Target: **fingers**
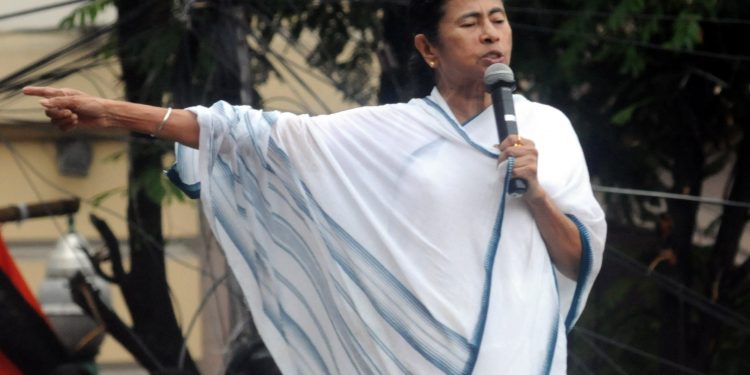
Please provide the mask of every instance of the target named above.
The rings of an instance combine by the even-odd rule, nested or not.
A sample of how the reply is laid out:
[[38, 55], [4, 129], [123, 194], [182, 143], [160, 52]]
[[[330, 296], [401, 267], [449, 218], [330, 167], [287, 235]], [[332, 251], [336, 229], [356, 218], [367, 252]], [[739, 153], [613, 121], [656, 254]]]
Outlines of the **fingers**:
[[52, 118], [50, 122], [54, 126], [63, 131], [67, 131], [72, 129], [78, 125], [78, 117], [75, 113], [70, 116], [58, 118]]
[[45, 110], [45, 115], [50, 118], [50, 123], [54, 126], [61, 130], [65, 131], [70, 130], [75, 127], [78, 123], [78, 115], [69, 109], [65, 109], [56, 107], [47, 107]]
[[74, 111], [77, 109], [77, 105], [78, 101], [72, 97], [61, 96], [63, 97], [55, 97], [47, 98], [40, 100], [40, 104], [48, 110], [51, 109], [68, 109]]
[[22, 89], [22, 91], [25, 95], [42, 97], [49, 98], [68, 96], [81, 95], [85, 95], [84, 93], [77, 90], [65, 88], [44, 87], [32, 86], [27, 86]]
[[22, 91], [26, 95], [34, 96], [38, 96], [48, 98], [59, 96], [65, 96], [64, 91], [61, 89], [49, 87], [45, 87], [27, 86], [29, 87], [24, 87]]
[[529, 139], [523, 138], [517, 135], [513, 134], [507, 137], [501, 144], [494, 146], [495, 148], [499, 150], [501, 154], [499, 160], [501, 162], [512, 156], [518, 159], [527, 156], [533, 156], [535, 161], [537, 154], [537, 150], [534, 142]]
[[52, 120], [58, 119], [62, 119], [70, 117], [73, 115], [73, 112], [67, 109], [62, 109], [52, 107], [54, 108], [49, 108], [45, 109], [45, 115], [48, 117]]
[[44, 108], [45, 115], [49, 118], [52, 125], [63, 131], [67, 131], [76, 127], [79, 122], [79, 118], [76, 112], [80, 96], [85, 94], [77, 90], [63, 88], [45, 87], [29, 86], [22, 89], [24, 95], [43, 97], [40, 103]]

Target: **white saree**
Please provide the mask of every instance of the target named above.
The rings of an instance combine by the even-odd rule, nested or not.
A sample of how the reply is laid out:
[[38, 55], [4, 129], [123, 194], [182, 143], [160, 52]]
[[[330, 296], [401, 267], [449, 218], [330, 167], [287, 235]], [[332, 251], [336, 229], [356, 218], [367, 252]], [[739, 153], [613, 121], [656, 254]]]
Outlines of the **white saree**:
[[194, 107], [200, 126], [200, 151], [178, 145], [176, 165], [169, 173], [173, 180], [194, 198], [200, 196], [207, 217], [244, 292], [258, 329], [281, 370], [286, 374], [563, 374], [566, 370], [566, 335], [580, 314], [601, 263], [606, 227], [603, 214], [592, 194], [586, 164], [577, 138], [567, 118], [555, 109], [514, 96], [520, 135], [535, 142], [539, 151], [538, 172], [540, 182], [557, 205], [578, 225], [585, 248], [578, 280], [569, 280], [556, 271], [534, 220], [522, 200], [505, 195], [507, 162], [497, 166], [497, 140], [492, 107], [460, 126], [436, 89], [429, 97], [400, 104], [360, 108], [329, 115], [309, 117], [217, 103], [210, 108]]

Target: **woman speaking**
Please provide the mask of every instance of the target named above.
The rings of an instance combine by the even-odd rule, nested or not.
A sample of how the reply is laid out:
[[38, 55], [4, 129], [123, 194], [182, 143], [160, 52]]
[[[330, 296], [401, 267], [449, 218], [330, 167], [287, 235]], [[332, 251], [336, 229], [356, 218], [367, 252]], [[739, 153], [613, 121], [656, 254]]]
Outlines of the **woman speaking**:
[[[412, 0], [409, 10], [415, 48], [434, 78], [434, 88], [428, 96], [399, 104], [358, 108], [330, 115], [312, 116], [267, 111], [219, 102], [208, 108], [166, 109], [93, 97], [71, 89], [28, 87], [23, 92], [41, 97], [47, 115], [59, 129], [121, 127], [177, 142], [177, 162], [168, 175], [191, 196], [198, 198], [240, 284], [261, 335], [284, 374], [436, 374], [565, 374], [567, 336], [582, 310], [601, 263], [606, 227], [602, 210], [593, 196], [583, 153], [570, 122], [560, 111], [515, 95], [513, 99], [519, 132], [498, 143], [492, 102], [483, 82], [484, 71], [494, 63], [511, 64], [512, 34], [502, 0]], [[529, 190], [520, 198], [505, 194], [510, 178], [526, 179]]]

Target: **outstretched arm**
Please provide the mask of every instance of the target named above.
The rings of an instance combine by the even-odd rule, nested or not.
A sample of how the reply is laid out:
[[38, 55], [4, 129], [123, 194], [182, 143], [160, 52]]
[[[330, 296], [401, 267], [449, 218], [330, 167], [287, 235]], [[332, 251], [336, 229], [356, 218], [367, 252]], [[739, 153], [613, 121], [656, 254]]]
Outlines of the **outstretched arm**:
[[[63, 89], [48, 87], [25, 87], [22, 93], [32, 96], [38, 96], [43, 98], [40, 102], [53, 125], [64, 131], [70, 130], [77, 127], [88, 129], [123, 128], [132, 131], [153, 135], [163, 139], [175, 141], [194, 148], [198, 148], [200, 130], [195, 115], [188, 111], [180, 109], [173, 110], [167, 118], [167, 109], [158, 107], [95, 97], [73, 89]], [[165, 117], [167, 121], [159, 128]]]

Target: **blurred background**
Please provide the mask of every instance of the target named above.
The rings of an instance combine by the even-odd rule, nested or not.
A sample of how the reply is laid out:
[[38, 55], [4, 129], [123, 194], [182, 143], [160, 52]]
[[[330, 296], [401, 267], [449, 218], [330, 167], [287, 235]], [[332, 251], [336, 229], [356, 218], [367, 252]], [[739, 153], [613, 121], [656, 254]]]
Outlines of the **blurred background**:
[[[172, 158], [172, 145], [147, 136], [117, 132], [78, 131], [63, 134], [49, 127], [36, 100], [19, 94], [25, 85], [69, 87], [105, 97], [166, 106], [209, 105], [217, 100], [300, 113], [322, 114], [362, 105], [403, 101], [421, 93], [408, 84], [412, 43], [405, 14], [406, 1], [270, 0], [251, 1], [81, 0], [30, 0], [0, 2], [0, 164], [6, 182], [0, 184], [0, 306], [0, 373], [70, 373], [93, 374], [198, 373], [273, 374], [277, 373], [242, 304], [242, 297], [195, 204], [178, 192], [162, 175]], [[597, 0], [505, 1], [514, 35], [513, 67], [521, 94], [560, 109], [570, 117], [583, 145], [597, 197], [606, 210], [610, 229], [603, 267], [582, 318], [569, 337], [569, 374], [750, 374], [750, 291], [749, 274], [750, 139], [747, 135], [750, 92], [750, 7], [738, 0], [601, 1]]]

